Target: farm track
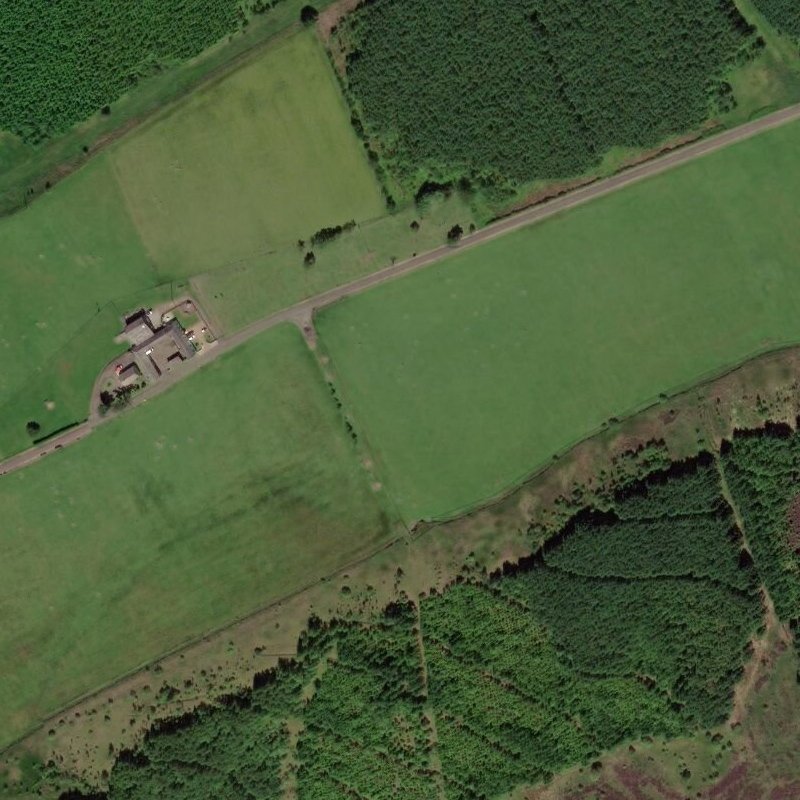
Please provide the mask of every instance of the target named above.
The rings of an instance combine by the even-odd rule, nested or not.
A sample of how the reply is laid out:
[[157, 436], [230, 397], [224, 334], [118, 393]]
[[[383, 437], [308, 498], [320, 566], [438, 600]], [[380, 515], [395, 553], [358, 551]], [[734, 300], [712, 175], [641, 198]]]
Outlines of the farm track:
[[[214, 347], [194, 358], [134, 397], [130, 407], [135, 407], [159, 395], [198, 369], [263, 332], [284, 323], [296, 324], [309, 341], [313, 341], [313, 316], [315, 312], [349, 296], [356, 295], [382, 284], [428, 267], [449, 257], [530, 225], [536, 224], [596, 199], [606, 196], [648, 178], [656, 176], [769, 130], [800, 120], [799, 103], [708, 138], [687, 145], [627, 169], [608, 178], [602, 179], [500, 219], [473, 233], [464, 236], [457, 245], [444, 245], [371, 274], [323, 292], [254, 322], [232, 335], [220, 338]], [[116, 419], [125, 412], [98, 417], [92, 409], [86, 421], [25, 451], [0, 462], [0, 476], [17, 471], [84, 438], [101, 425]]]

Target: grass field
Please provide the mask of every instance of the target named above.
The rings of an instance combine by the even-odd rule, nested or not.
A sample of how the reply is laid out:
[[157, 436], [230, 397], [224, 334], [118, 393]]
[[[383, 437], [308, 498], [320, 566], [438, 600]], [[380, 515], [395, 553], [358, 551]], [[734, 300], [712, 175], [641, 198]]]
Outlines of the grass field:
[[[5, 455], [23, 450], [32, 445], [32, 439], [48, 435], [87, 418], [90, 410], [90, 395], [100, 368], [126, 349], [126, 345], [114, 344], [112, 336], [119, 330], [120, 320], [113, 305], [107, 305], [74, 334], [61, 340], [59, 351], [39, 365], [18, 391], [0, 405], [0, 454]], [[26, 426], [32, 420], [41, 427], [33, 437], [27, 433]]]
[[300, 335], [292, 327], [274, 329], [215, 362], [170, 391], [59, 454], [3, 479], [0, 488], [4, 554], [0, 564], [0, 673], [0, 747], [57, 707], [192, 637], [309, 584], [373, 548], [390, 535], [391, 526], [358, 463], [339, 414]]
[[[393, 260], [402, 260], [442, 245], [446, 240], [447, 231], [457, 222], [466, 231], [474, 217], [468, 203], [456, 193], [446, 199], [439, 197], [423, 210], [412, 206], [361, 225], [330, 242], [313, 248], [316, 260], [313, 266], [304, 265], [304, 252], [293, 243], [268, 254], [246, 259], [226, 269], [215, 270], [191, 279], [191, 283], [198, 296], [220, 322], [226, 332], [234, 331], [257, 319], [340, 284], [374, 272], [390, 265]], [[416, 221], [419, 228], [410, 227]]]
[[[30, 444], [24, 425], [32, 419], [41, 424], [41, 436], [87, 416], [91, 386], [99, 371], [120, 349], [113, 344], [125, 298], [144, 297], [155, 285], [243, 259], [257, 270], [242, 292], [215, 287], [214, 294], [242, 309], [230, 314], [233, 321], [252, 319], [301, 299], [318, 284], [307, 280], [296, 238], [309, 238], [318, 228], [355, 218], [363, 220], [386, 212], [380, 190], [350, 124], [326, 55], [310, 31], [302, 31], [274, 43], [240, 69], [201, 90], [58, 185], [26, 210], [0, 222], [0, 287], [5, 309], [0, 318], [0, 459]], [[349, 262], [341, 258], [318, 275], [326, 287], [349, 277]], [[280, 245], [292, 255], [274, 262], [264, 253]], [[371, 268], [368, 260], [360, 264], [361, 273]]]
[[458, 255], [436, 266], [337, 304], [319, 314], [318, 329], [338, 374], [341, 393], [373, 451], [387, 487], [409, 520], [447, 515], [500, 492], [614, 416], [625, 414], [669, 391], [765, 349], [800, 338], [800, 228], [800, 199], [795, 191], [800, 175], [800, 125], [793, 123], [543, 223]]
[[381, 191], [350, 123], [349, 114], [324, 51], [312, 31], [304, 31], [275, 44], [259, 58], [227, 78], [190, 96], [186, 101], [121, 144], [112, 154], [113, 164], [146, 247], [164, 278], [192, 275], [274, 250], [277, 246], [309, 238], [317, 229], [354, 220], [362, 221], [386, 213]]
[[[4, 304], [0, 319], [0, 457], [25, 446], [25, 422], [32, 418], [41, 424], [43, 434], [73, 420], [67, 418], [77, 412], [79, 419], [86, 415], [92, 382], [100, 369], [119, 350], [112, 341], [120, 322], [103, 308], [115, 296], [139, 291], [157, 282], [106, 161], [98, 159], [22, 212], [0, 222], [0, 295]], [[56, 404], [52, 412], [45, 410], [45, 401]]]

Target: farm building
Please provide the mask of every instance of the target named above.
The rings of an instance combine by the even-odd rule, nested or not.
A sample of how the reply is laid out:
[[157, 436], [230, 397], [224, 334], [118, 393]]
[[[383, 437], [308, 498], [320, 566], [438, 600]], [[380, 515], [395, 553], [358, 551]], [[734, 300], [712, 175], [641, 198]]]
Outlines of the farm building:
[[141, 375], [148, 384], [157, 381], [163, 374], [179, 364], [195, 355], [195, 349], [178, 321], [173, 319], [164, 324], [154, 324], [152, 314], [145, 309], [141, 309], [124, 319], [125, 326], [121, 335], [131, 343], [130, 356], [124, 362], [118, 376], [121, 383], [126, 383]]
[[148, 311], [143, 308], [133, 314], [124, 318], [125, 325], [122, 332], [122, 337], [128, 340], [133, 347], [144, 342], [152, 337], [156, 330]]

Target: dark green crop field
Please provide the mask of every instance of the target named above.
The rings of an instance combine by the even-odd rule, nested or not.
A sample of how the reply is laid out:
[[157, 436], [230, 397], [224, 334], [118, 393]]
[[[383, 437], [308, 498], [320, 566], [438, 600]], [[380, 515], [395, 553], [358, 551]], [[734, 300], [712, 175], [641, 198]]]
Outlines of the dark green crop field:
[[0, 75], [4, 75], [0, 97], [0, 129], [13, 133], [29, 144], [36, 144], [60, 133], [110, 104], [141, 79], [175, 63], [192, 57], [237, 28], [241, 21], [240, 3], [235, 0], [139, 0], [133, 3], [119, 0], [24, 0], [5, 4], [0, 9]]
[[[543, 781], [572, 764], [588, 763], [618, 743], [654, 736], [669, 738], [711, 729], [726, 720], [747, 653], [746, 645], [762, 620], [756, 568], [742, 556], [742, 537], [732, 534], [733, 512], [722, 498], [719, 474], [712, 458], [707, 455], [652, 476], [617, 495], [601, 523], [570, 524], [541, 555], [488, 578], [475, 576], [415, 601], [402, 595], [376, 618], [338, 617], [326, 622], [314, 617], [300, 640], [297, 659], [255, 677], [254, 689], [159, 726], [137, 751], [122, 753], [110, 775], [109, 800], [169, 796], [175, 799], [296, 796], [301, 800], [331, 800], [342, 797], [479, 800]], [[636, 559], [624, 566], [604, 541], [617, 534], [629, 537]], [[675, 557], [664, 562], [664, 531], [676, 524], [684, 541]], [[594, 558], [585, 558], [573, 542], [593, 538]], [[710, 533], [709, 514], [720, 522]]]
[[647, 148], [704, 123], [711, 115], [731, 109], [734, 100], [725, 79], [729, 72], [759, 50], [761, 41], [731, 0], [697, 0], [579, 3], [562, 0], [514, 0], [507, 2], [452, 0], [379, 0], [364, 5], [341, 25], [340, 42], [347, 55], [346, 79], [355, 107], [382, 157], [407, 184], [415, 188], [429, 176], [441, 181], [466, 177], [479, 183], [498, 184], [574, 176], [599, 163], [601, 156], [614, 145]]

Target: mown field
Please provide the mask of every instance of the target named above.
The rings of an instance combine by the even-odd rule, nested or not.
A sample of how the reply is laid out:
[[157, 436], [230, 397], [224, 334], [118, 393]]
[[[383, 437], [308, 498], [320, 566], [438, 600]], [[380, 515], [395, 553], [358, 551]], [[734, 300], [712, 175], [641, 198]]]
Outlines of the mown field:
[[651, 148], [734, 110], [736, 103], [729, 80], [742, 65], [760, 55], [765, 43], [731, 0], [684, 0], [665, 4], [658, 0], [573, 4], [541, 0], [515, 0], [511, 3], [417, 0], [402, 3], [380, 0], [362, 5], [340, 25], [336, 40], [351, 101], [367, 134], [389, 170], [412, 195], [427, 180], [467, 180], [478, 188], [501, 193], [535, 180], [567, 178], [598, 167], [605, 152], [614, 147]]
[[127, 214], [121, 194], [107, 162], [98, 159], [24, 211], [0, 221], [0, 292], [4, 304], [0, 320], [0, 458], [30, 444], [25, 429], [27, 421], [38, 421], [43, 435], [87, 415], [92, 384], [101, 367], [119, 351], [112, 338], [119, 332], [119, 321], [106, 304], [115, 297], [136, 292], [158, 282], [136, 231]]
[[338, 376], [341, 393], [372, 450], [387, 487], [408, 520], [449, 515], [502, 491], [604, 423], [752, 354], [798, 338], [800, 330], [796, 309], [800, 300], [798, 214], [800, 125], [794, 124], [750, 140], [541, 224], [456, 255], [443, 263], [325, 309], [318, 315], [318, 330]]
[[287, 327], [272, 330], [217, 360], [170, 391], [59, 453], [0, 481], [0, 515], [3, 520], [4, 557], [0, 561], [0, 672], [0, 746], [8, 743], [58, 707], [140, 665], [186, 640], [317, 580], [393, 536], [392, 526], [355, 456], [342, 419], [298, 331]]
[[[146, 126], [115, 149], [111, 157], [132, 217], [155, 264], [163, 277], [187, 276], [230, 265], [255, 255], [266, 256], [277, 247], [308, 238], [319, 228], [381, 216], [387, 209], [363, 149], [350, 125], [348, 112], [326, 54], [311, 30], [275, 42], [263, 55], [224, 80], [191, 95], [177, 108]], [[302, 270], [303, 250], [299, 250], [296, 269]]]
[[[131, 55], [164, 34], [164, 26], [182, 29], [166, 49], [184, 45], [195, 36], [204, 37], [215, 22], [232, 10], [237, 16], [235, 30], [196, 56], [186, 59], [163, 57], [163, 52], [149, 51], [127, 76], [123, 93], [103, 100], [103, 104], [94, 106], [76, 125], [35, 145], [0, 129], [0, 214], [13, 213], [92, 158], [113, 139], [206, 82], [232, 72], [251, 54], [263, 48], [275, 35], [300, 26], [299, 15], [305, 0], [255, 0], [242, 6], [244, 18], [236, 10], [236, 4], [217, 3], [208, 21], [195, 19], [198, 12], [202, 13], [204, 0], [191, 0], [184, 4], [184, 13], [164, 18], [176, 5], [170, 1], [160, 6], [149, 2], [130, 8], [97, 8], [86, 2], [66, 27], [31, 25], [21, 34], [17, 28], [26, 13], [39, 14], [41, 3], [25, 2], [23, 15], [15, 6], [10, 25], [4, 29], [5, 37], [14, 39], [5, 52], [28, 48], [11, 66], [9, 75], [19, 75], [20, 83], [14, 86], [4, 106], [7, 112], [21, 109], [23, 126], [49, 125], [72, 113], [87, 96], [116, 82], [128, 66]], [[90, 48], [87, 62], [110, 56], [100, 52], [112, 37], [126, 36], [143, 24], [150, 29], [142, 36], [114, 50], [120, 54], [119, 64], [108, 63], [101, 74], [86, 72], [84, 63], [75, 71], [76, 48]], [[52, 120], [33, 107], [23, 108], [39, 90], [30, 80], [33, 56], [44, 80], [53, 83], [61, 79], [45, 103], [55, 102]], [[52, 14], [69, 16], [79, 3], [72, 0], [62, 4]], [[108, 35], [87, 45], [84, 38], [106, 24]], [[53, 34], [61, 30], [60, 48], [50, 50]], [[331, 0], [323, 0], [317, 7], [323, 9]], [[132, 26], [127, 24], [132, 17], [138, 17]], [[115, 19], [108, 21], [109, 10]]]
[[[256, 676], [252, 690], [162, 724], [134, 751], [119, 758], [109, 778], [109, 798], [147, 798], [168, 792], [175, 798], [260, 796], [324, 799], [346, 796], [477, 800], [501, 795], [521, 785], [536, 785], [571, 765], [599, 762], [602, 752], [618, 744], [699, 734], [720, 742], [748, 653], [746, 645], [762, 624], [758, 566], [743, 555], [743, 542], [722, 492], [715, 459], [707, 454], [624, 488], [603, 516], [584, 510], [539, 556], [496, 575], [463, 577], [441, 591], [414, 600], [401, 596], [375, 618], [355, 614], [326, 621], [313, 617], [300, 639], [298, 659]], [[715, 781], [726, 764], [722, 748], [693, 777], [696, 786]]]

